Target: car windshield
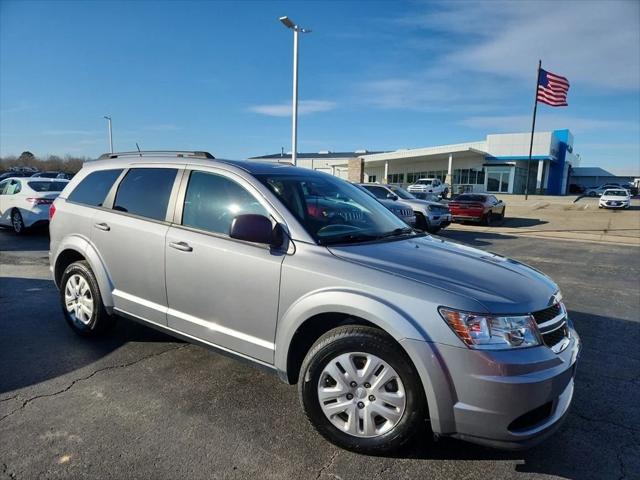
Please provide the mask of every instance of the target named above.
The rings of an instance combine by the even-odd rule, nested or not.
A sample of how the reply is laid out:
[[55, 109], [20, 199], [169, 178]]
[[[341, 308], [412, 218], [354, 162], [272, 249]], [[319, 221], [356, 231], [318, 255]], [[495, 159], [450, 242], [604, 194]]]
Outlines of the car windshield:
[[390, 190], [400, 198], [403, 199], [411, 200], [416, 199], [416, 197], [407, 191], [400, 187], [394, 186], [389, 186]]
[[623, 190], [606, 190], [604, 194], [607, 196], [627, 196], [627, 191]]
[[479, 195], [475, 195], [463, 194], [454, 198], [454, 200], [459, 201], [484, 202], [486, 198], [485, 196]]
[[55, 181], [47, 181], [44, 180], [40, 181], [31, 181], [27, 183], [29, 187], [35, 191], [40, 192], [58, 192], [62, 191], [67, 184], [67, 182]]
[[422, 185], [430, 185], [432, 184], [432, 180], [419, 180], [415, 183]]
[[346, 243], [356, 243], [403, 235], [416, 235], [410, 227], [398, 218], [372, 196], [353, 185], [340, 179], [319, 174], [311, 175], [297, 174], [299, 175], [256, 175], [258, 179], [273, 192], [286, 207], [301, 223], [309, 234], [319, 243], [324, 245]]

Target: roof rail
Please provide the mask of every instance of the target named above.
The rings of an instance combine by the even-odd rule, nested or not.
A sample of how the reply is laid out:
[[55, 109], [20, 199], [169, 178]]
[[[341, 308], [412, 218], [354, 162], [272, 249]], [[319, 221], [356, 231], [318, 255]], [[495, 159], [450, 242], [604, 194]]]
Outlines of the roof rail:
[[182, 157], [192, 157], [197, 158], [216, 159], [213, 155], [208, 152], [202, 151], [171, 151], [160, 150], [156, 151], [138, 151], [122, 152], [106, 153], [101, 155], [97, 160], [113, 159], [123, 157], [140, 156], [138, 157], [151, 156], [159, 156]]

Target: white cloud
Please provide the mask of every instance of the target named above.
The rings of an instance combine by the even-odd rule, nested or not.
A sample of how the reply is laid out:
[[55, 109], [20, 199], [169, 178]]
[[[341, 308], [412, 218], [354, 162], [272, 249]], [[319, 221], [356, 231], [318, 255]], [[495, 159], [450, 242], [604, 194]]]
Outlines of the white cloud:
[[[250, 106], [248, 110], [257, 113], [268, 116], [283, 117], [291, 116], [292, 107], [290, 103], [283, 103], [279, 104], [271, 104]], [[298, 107], [298, 114], [302, 115], [320, 112], [324, 112], [332, 110], [336, 108], [336, 103], [334, 102], [321, 100], [304, 100], [299, 102]]]
[[[548, 114], [537, 115], [536, 124], [536, 131], [568, 128], [574, 133], [581, 133], [591, 131], [608, 130], [612, 129], [621, 130], [637, 130], [640, 128], [638, 124], [630, 122], [626, 122], [615, 120], [609, 120], [593, 119], [553, 113]], [[500, 131], [523, 132], [530, 131], [531, 127], [531, 115], [494, 115], [492, 116], [473, 116], [465, 118], [459, 122], [460, 125], [485, 131]]]
[[524, 0], [516, 2], [451, 2], [439, 5], [438, 11], [399, 20], [407, 25], [451, 34], [453, 44], [461, 46], [441, 60], [442, 65], [456, 70], [492, 73], [525, 80], [534, 78], [538, 59], [542, 59], [543, 67], [569, 78], [572, 83], [615, 90], [640, 90], [640, 30], [637, 25], [640, 14], [640, 3], [636, 1], [563, 1], [545, 2]]

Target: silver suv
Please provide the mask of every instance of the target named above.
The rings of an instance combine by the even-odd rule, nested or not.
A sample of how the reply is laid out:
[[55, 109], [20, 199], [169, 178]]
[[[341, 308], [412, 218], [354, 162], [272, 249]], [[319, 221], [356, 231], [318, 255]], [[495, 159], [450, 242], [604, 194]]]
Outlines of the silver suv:
[[269, 163], [217, 160], [204, 152], [109, 154], [85, 165], [52, 205], [50, 260], [64, 315], [72, 329], [82, 337], [103, 334], [119, 315], [179, 337], [249, 361], [271, 370], [287, 383], [297, 384], [302, 405], [311, 423], [325, 437], [345, 449], [378, 454], [399, 448], [427, 424], [434, 434], [505, 448], [523, 448], [555, 431], [568, 410], [574, 390], [574, 375], [580, 344], [556, 284], [542, 273], [513, 260], [415, 232], [367, 193], [342, 180], [316, 171]]
[[448, 206], [438, 202], [419, 199], [404, 189], [394, 185], [386, 185], [371, 183], [365, 183], [360, 185], [380, 200], [385, 200], [395, 202], [399, 201], [405, 204], [410, 205], [414, 212], [416, 217], [415, 225], [418, 229], [432, 233], [437, 233], [442, 229], [450, 225], [452, 219]]

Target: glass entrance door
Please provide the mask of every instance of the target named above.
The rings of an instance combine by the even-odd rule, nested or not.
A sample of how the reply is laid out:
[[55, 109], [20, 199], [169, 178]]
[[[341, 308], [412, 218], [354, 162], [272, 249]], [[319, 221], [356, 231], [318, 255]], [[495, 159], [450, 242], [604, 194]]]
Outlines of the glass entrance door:
[[497, 167], [499, 168], [491, 167], [487, 167], [487, 192], [500, 193], [508, 193], [509, 189], [510, 174], [511, 168]]

